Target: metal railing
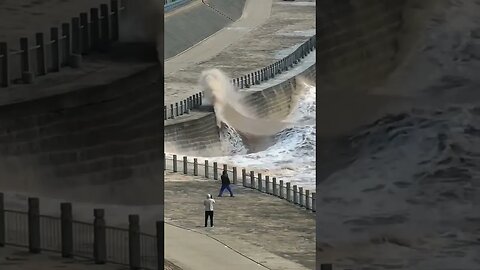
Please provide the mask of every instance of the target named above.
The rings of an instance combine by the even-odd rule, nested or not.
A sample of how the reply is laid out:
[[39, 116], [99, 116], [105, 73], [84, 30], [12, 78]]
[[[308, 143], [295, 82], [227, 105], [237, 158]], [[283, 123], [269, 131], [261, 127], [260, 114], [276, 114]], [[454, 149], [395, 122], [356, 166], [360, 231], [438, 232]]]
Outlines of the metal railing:
[[165, 162], [164, 169], [170, 171], [182, 173], [186, 175], [201, 176], [210, 179], [218, 180], [224, 170], [226, 170], [230, 178], [234, 184], [249, 188], [274, 196], [278, 197], [298, 206], [310, 211], [316, 212], [316, 193], [293, 184], [267, 175], [250, 170], [244, 168], [240, 170], [236, 167], [228, 168], [227, 163], [220, 166], [217, 162], [213, 162], [206, 160], [199, 162], [197, 158], [190, 158], [184, 155], [180, 161], [177, 155], [172, 155], [171, 159], [165, 155]]
[[41, 215], [39, 209], [40, 202], [38, 198], [28, 198], [28, 211], [8, 210], [4, 208], [4, 195], [0, 192], [0, 246], [9, 245], [28, 248], [31, 253], [38, 253], [45, 251], [61, 253], [63, 257], [79, 257], [94, 260], [96, 264], [110, 263], [128, 266], [132, 269], [145, 269], [150, 270], [163, 269], [163, 265], [159, 265], [163, 260], [163, 221], [157, 222], [156, 227], [157, 236], [140, 232], [139, 219], [138, 215], [129, 215], [129, 229], [124, 228], [105, 226], [104, 209], [94, 209], [94, 222], [77, 221], [72, 219], [72, 204], [63, 202], [60, 207], [61, 213], [60, 217]]
[[[258, 70], [237, 78], [231, 80], [232, 85], [239, 89], [249, 88], [253, 85], [258, 85], [288, 70], [298, 63], [316, 48], [316, 35], [311, 37], [290, 54], [278, 61], [270, 65]], [[164, 120], [174, 119], [179, 116], [187, 114], [192, 110], [198, 108], [202, 105], [202, 99], [204, 95], [202, 91], [199, 92], [181, 101], [164, 106]]]
[[118, 0], [110, 0], [110, 5], [101, 3], [100, 8], [91, 8], [90, 13], [84, 12], [80, 13], [78, 17], [72, 18], [70, 23], [62, 23], [61, 28], [56, 27], [52, 27], [48, 38], [41, 32], [35, 34], [34, 44], [32, 45], [28, 37], [21, 37], [19, 40], [19, 49], [14, 49], [6, 42], [0, 42], [0, 87], [7, 87], [12, 83], [33, 83], [35, 77], [45, 75], [51, 72], [59, 72], [62, 67], [67, 66], [76, 68], [80, 66], [81, 62], [81, 55], [97, 49], [101, 50], [106, 48], [110, 42], [119, 40], [119, 18], [121, 11], [125, 9], [124, 5], [120, 8]]

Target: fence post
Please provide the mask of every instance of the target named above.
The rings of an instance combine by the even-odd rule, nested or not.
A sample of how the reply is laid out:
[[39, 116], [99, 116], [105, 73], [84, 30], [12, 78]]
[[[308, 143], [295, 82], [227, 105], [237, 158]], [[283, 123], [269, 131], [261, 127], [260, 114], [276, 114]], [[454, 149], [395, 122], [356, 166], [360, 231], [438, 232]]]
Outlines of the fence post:
[[72, 218], [73, 220], [72, 211], [72, 203], [60, 203], [61, 213], [61, 237], [62, 253], [62, 257], [68, 258], [73, 257], [73, 227]]
[[274, 196], [278, 196], [277, 183], [277, 182], [275, 177], [272, 178], [273, 184], [273, 194]]
[[177, 172], [177, 155], [173, 155], [173, 172]]
[[280, 198], [284, 199], [285, 197], [283, 186], [284, 186], [284, 181], [282, 180], [280, 180], [280, 183], [279, 188], [280, 188], [279, 192], [280, 190], [279, 194]]
[[300, 206], [304, 207], [305, 206], [304, 201], [304, 192], [303, 187], [299, 187], [299, 202]]
[[139, 215], [130, 215], [128, 216], [129, 224], [129, 259], [130, 269], [140, 269], [141, 265], [140, 242], [140, 234]]
[[294, 204], [298, 204], [298, 187], [297, 185], [293, 185], [293, 202]]
[[63, 49], [65, 53], [65, 62], [68, 62], [69, 57], [70, 59], [71, 51], [71, 39], [70, 41], [71, 36], [70, 29], [70, 25], [67, 23], [62, 23], [62, 38], [64, 38], [64, 47]]
[[311, 209], [312, 207], [312, 212], [316, 212], [316, 193], [314, 192], [312, 192], [312, 205]]
[[94, 248], [93, 252], [95, 264], [105, 264], [106, 260], [106, 232], [104, 216], [104, 209], [94, 209]]
[[170, 104], [170, 107], [171, 119], [174, 119], [175, 118], [173, 104]]
[[100, 7], [100, 16], [102, 17], [101, 26], [101, 50], [107, 50], [110, 43], [110, 14], [108, 4], [101, 4]]
[[255, 187], [255, 180], [254, 171], [250, 171], [250, 188], [254, 189]]
[[207, 178], [208, 180], [209, 176], [209, 167], [208, 160], [205, 160], [205, 178]]
[[[227, 164], [223, 164], [223, 171], [227, 171], [228, 173], [228, 165]], [[223, 172], [222, 171], [222, 173], [223, 173]]]
[[111, 40], [116, 41], [119, 39], [119, 9], [118, 0], [111, 0], [111, 12], [113, 13], [111, 19], [111, 32], [112, 30]]
[[81, 33], [81, 49], [80, 51], [83, 55], [87, 53], [90, 47], [90, 39], [89, 28], [88, 15], [86, 12], [82, 12], [81, 14], [80, 12], [80, 26], [82, 30]]
[[183, 156], [183, 173], [186, 174], [188, 173], [188, 163], [187, 156]]
[[320, 266], [320, 270], [333, 270], [333, 265], [331, 264], [321, 264]]
[[235, 167], [232, 168], [233, 174], [233, 184], [237, 184], [237, 168]]
[[243, 187], [247, 187], [246, 171], [246, 170], [244, 167], [242, 170], [242, 183]]
[[286, 184], [286, 197], [287, 201], [291, 202], [291, 196], [290, 192], [291, 188], [291, 184], [292, 183], [288, 182]]
[[10, 83], [9, 66], [9, 55], [8, 46], [6, 42], [0, 42], [0, 56], [2, 56], [2, 58], [0, 58], [0, 64], [1, 62], [0, 69], [1, 72], [0, 77], [0, 86], [3, 87], [8, 87]]
[[29, 247], [29, 252], [34, 253], [40, 253], [41, 249], [40, 240], [40, 227], [39, 198], [28, 198], [28, 225]]
[[262, 181], [262, 175], [263, 174], [259, 173], [257, 175], [258, 181], [257, 188], [261, 193], [262, 191], [263, 186]]
[[175, 102], [175, 115], [177, 116], [181, 115], [179, 113], [179, 109], [178, 102]]
[[60, 71], [61, 64], [60, 49], [59, 29], [56, 27], [52, 27], [51, 29], [50, 27], [51, 45], [51, 54], [53, 67], [51, 71], [56, 72]]
[[5, 235], [6, 228], [5, 225], [5, 217], [4, 198], [4, 194], [0, 192], [0, 247], [6, 246], [5, 245], [6, 240]]
[[99, 15], [98, 8], [92, 8], [90, 9], [91, 29], [91, 46], [93, 49], [97, 49], [99, 45]]
[[22, 78], [23, 82], [29, 84], [33, 83], [34, 78], [34, 74], [31, 70], [30, 63], [31, 63], [30, 58], [30, 48], [28, 38], [24, 37], [20, 39], [20, 50], [22, 51], [21, 56], [21, 64]]
[[218, 173], [217, 162], [213, 162], [213, 168], [214, 180], [218, 180]]
[[157, 252], [157, 265], [158, 263], [157, 269], [159, 269], [159, 270], [164, 268], [164, 221], [157, 221], [156, 224]]
[[265, 176], [265, 186], [266, 192], [267, 194], [271, 194], [270, 189], [269, 180], [269, 176]]
[[307, 210], [311, 210], [310, 199], [310, 190], [306, 190], [305, 193], [305, 206]]
[[198, 174], [198, 162], [197, 158], [194, 158], [194, 176], [197, 176]]
[[46, 50], [45, 51], [44, 34], [40, 32], [41, 33], [36, 33], [36, 45], [38, 46], [37, 51], [37, 62], [38, 72], [41, 76], [47, 74], [47, 66], [45, 54]]

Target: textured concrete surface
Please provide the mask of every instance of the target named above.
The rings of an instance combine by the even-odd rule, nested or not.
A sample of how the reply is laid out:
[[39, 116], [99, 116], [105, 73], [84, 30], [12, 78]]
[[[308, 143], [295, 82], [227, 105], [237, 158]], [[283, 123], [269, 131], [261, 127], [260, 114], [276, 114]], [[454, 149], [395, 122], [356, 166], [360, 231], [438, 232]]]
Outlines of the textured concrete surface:
[[[190, 54], [185, 64], [174, 64], [181, 61], [173, 58], [165, 63], [165, 104], [170, 104], [183, 99], [199, 91], [197, 83], [201, 71], [210, 68], [220, 68], [232, 77], [240, 76], [273, 63], [285, 55], [285, 52], [294, 46], [299, 45], [315, 33], [315, 2], [309, 1], [301, 6], [298, 1], [294, 2], [286, 2], [278, 0], [274, 0], [270, 10], [271, 14], [265, 22], [258, 26], [252, 26], [246, 24], [230, 30], [235, 30], [241, 39], [234, 38], [235, 42], [225, 48], [219, 47], [219, 51], [209, 53], [209, 58], [205, 59], [204, 53], [200, 49], [198, 54]], [[229, 40], [220, 35], [214, 35], [203, 42], [229, 44]], [[268, 12], [268, 7], [263, 9]]]
[[[41, 254], [32, 254], [28, 253], [26, 248], [20, 248], [8, 246], [9, 247], [0, 247], [0, 269], [5, 270], [46, 270], [57, 269], [80, 270], [128, 270], [130, 267], [121, 266], [112, 264], [98, 265], [91, 260], [75, 258], [62, 258], [59, 254], [46, 252], [42, 252]], [[171, 269], [165, 268], [167, 270]]]
[[[235, 197], [213, 198], [217, 201], [215, 207], [215, 228], [204, 228], [204, 210], [202, 202], [207, 192], [216, 196], [220, 185], [217, 181], [167, 172], [165, 187], [165, 221], [215, 238], [255, 261], [261, 263], [271, 269], [313, 269], [315, 260], [315, 229], [314, 214], [303, 210], [283, 200], [238, 186], [234, 187]], [[175, 241], [166, 234], [166, 241]], [[225, 269], [220, 267], [214, 269]], [[168, 245], [166, 251], [168, 255]]]
[[[245, 0], [209, 0], [204, 3], [200, 0], [196, 0], [191, 3], [171, 13], [166, 14], [165, 19], [165, 31], [164, 58], [168, 59], [190, 48], [230, 24], [241, 16], [245, 4]], [[221, 13], [216, 11], [221, 9]]]

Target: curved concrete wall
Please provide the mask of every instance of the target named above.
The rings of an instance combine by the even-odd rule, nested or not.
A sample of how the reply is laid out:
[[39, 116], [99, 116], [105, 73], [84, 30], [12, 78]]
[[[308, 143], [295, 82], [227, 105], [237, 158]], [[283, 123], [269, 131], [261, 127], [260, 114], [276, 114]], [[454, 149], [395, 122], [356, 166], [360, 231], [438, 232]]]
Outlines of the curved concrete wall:
[[301, 73], [281, 83], [254, 93], [244, 98], [244, 102], [251, 108], [255, 110], [256, 114], [259, 118], [264, 118], [283, 119], [290, 113], [293, 108], [298, 81], [299, 78], [303, 78], [314, 82], [316, 75], [316, 66], [312, 65]]
[[317, 49], [318, 81], [321, 86], [320, 91], [361, 91], [377, 83], [394, 69], [396, 62], [396, 56], [399, 50], [398, 35], [402, 25], [402, 13], [406, 0], [393, 0], [389, 1], [375, 0], [352, 1], [348, 0], [321, 0], [316, 2], [320, 11], [317, 15], [318, 25], [322, 26], [317, 31]]
[[26, 102], [0, 107], [0, 186], [24, 189], [39, 185], [60, 187], [67, 186], [98, 185], [128, 179], [154, 179], [155, 175], [162, 173], [161, 164], [163, 153], [161, 138], [161, 122], [163, 93], [157, 81], [160, 71], [156, 66], [130, 77], [120, 80], [112, 84]]
[[[195, 4], [184, 11], [179, 12], [171, 16], [165, 17], [165, 33], [164, 38], [165, 42], [164, 46], [165, 59], [170, 58], [189, 48], [220, 30], [231, 23], [232, 21], [217, 12], [213, 9], [202, 3]], [[207, 2], [212, 6], [220, 10], [234, 20], [240, 18], [245, 4], [245, 0], [211, 0]]]

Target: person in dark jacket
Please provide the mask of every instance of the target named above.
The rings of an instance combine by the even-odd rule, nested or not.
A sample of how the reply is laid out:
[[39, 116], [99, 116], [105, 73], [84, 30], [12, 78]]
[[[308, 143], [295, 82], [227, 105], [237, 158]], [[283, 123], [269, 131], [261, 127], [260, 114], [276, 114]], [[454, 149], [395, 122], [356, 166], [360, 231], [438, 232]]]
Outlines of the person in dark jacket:
[[230, 187], [230, 182], [227, 171], [225, 170], [224, 170], [221, 177], [222, 185], [218, 197], [222, 197], [223, 192], [226, 188], [230, 193], [230, 196], [233, 197], [234, 197], [233, 193]]

